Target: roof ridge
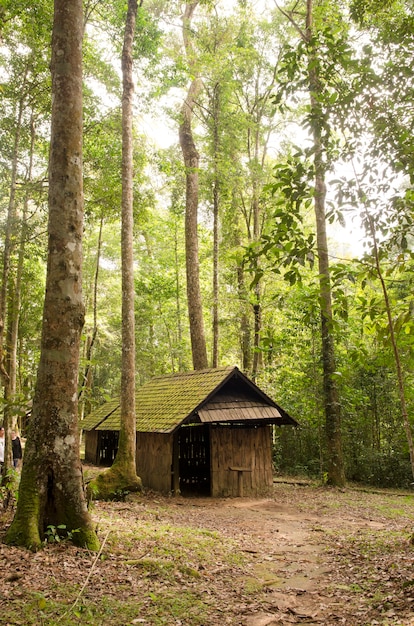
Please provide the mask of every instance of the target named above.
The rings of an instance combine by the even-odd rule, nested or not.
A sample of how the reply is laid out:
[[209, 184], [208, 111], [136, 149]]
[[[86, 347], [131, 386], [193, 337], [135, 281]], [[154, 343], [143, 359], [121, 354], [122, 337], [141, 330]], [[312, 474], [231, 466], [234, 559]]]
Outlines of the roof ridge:
[[184, 371], [167, 374], [161, 374], [152, 378], [148, 382], [160, 379], [179, 377], [189, 377], [202, 374], [206, 374], [224, 371], [230, 371], [236, 369], [238, 369], [237, 366], [223, 366], [215, 368], [207, 368], [202, 370], [198, 369], [196, 370]]

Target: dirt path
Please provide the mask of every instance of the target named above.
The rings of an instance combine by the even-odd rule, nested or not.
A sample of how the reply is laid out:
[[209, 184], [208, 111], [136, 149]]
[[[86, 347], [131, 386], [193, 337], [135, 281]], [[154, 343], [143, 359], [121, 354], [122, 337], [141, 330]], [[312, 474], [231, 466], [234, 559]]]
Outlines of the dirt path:
[[242, 550], [251, 555], [250, 562], [245, 573], [245, 581], [248, 588], [255, 589], [260, 593], [266, 592], [266, 610], [243, 608], [245, 614], [241, 623], [247, 626], [270, 626], [283, 623], [327, 623], [327, 617], [334, 619], [332, 608], [323, 590], [329, 583], [330, 566], [324, 562], [324, 544], [320, 542], [319, 516], [301, 515], [294, 507], [284, 504], [280, 504], [270, 499], [253, 500], [245, 498], [212, 502], [200, 501], [194, 502], [193, 506], [202, 514], [204, 524], [227, 534], [237, 541]]
[[[354, 548], [350, 555], [343, 553], [344, 541], [353, 536], [360, 536], [363, 544], [370, 535], [376, 540], [402, 529], [406, 523], [409, 531], [414, 527], [414, 496], [407, 496], [409, 506], [406, 518], [400, 509], [401, 519], [393, 515], [393, 495], [320, 489], [297, 488], [293, 485], [276, 485], [274, 497], [265, 499], [196, 500], [191, 503], [202, 517], [204, 524], [234, 538], [243, 551], [252, 556], [244, 574], [247, 587], [257, 590], [258, 596], [264, 592], [266, 599], [258, 606], [240, 606], [240, 624], [244, 626], [271, 626], [283, 624], [347, 624], [351, 626], [366, 624], [398, 624], [402, 626], [414, 626], [414, 591], [407, 593], [399, 604], [401, 618], [394, 609], [392, 593], [387, 596], [389, 607], [378, 602], [378, 616], [371, 609], [369, 600], [378, 589], [368, 590], [367, 597], [358, 597], [359, 578], [367, 577], [365, 554], [357, 576], [359, 555]], [[379, 553], [372, 559], [372, 565], [381, 573], [381, 564], [387, 569], [390, 562]], [[408, 558], [403, 562], [409, 572], [414, 563], [414, 551], [408, 547]], [[385, 575], [383, 583], [392, 591], [392, 584]], [[381, 507], [390, 514], [391, 519], [378, 513]], [[349, 556], [355, 560], [355, 564], [349, 564]], [[385, 621], [378, 620], [382, 613]], [[391, 567], [401, 567], [393, 562]]]
[[243, 517], [249, 533], [252, 537], [254, 546], [260, 545], [251, 574], [252, 581], [258, 582], [267, 592], [270, 612], [254, 614], [246, 618], [246, 626], [270, 626], [280, 622], [281, 617], [290, 622], [298, 620], [310, 623], [312, 619], [318, 617], [318, 623], [324, 614], [323, 607], [326, 601], [320, 594], [319, 589], [324, 586], [326, 575], [330, 570], [324, 563], [323, 554], [324, 548], [318, 540], [317, 525], [319, 519], [311, 517], [299, 517], [291, 507], [277, 504], [273, 501], [266, 500], [257, 502], [242, 502], [236, 506], [239, 511], [243, 511]]

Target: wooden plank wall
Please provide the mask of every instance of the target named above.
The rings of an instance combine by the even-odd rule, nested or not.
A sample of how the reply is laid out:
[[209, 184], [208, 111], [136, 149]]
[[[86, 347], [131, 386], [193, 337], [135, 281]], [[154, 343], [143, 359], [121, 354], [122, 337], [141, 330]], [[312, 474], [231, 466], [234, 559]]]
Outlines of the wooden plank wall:
[[271, 430], [268, 425], [256, 428], [242, 428], [220, 427], [211, 429], [211, 496], [216, 497], [227, 497], [238, 496], [240, 487], [239, 482], [238, 471], [228, 469], [231, 468], [245, 468], [252, 471], [243, 471], [243, 496], [254, 497], [269, 494], [273, 484], [273, 474], [271, 444]]
[[97, 465], [99, 461], [98, 458], [98, 431], [85, 431], [85, 461], [92, 464]]
[[166, 494], [171, 491], [172, 454], [173, 436], [169, 434], [153, 433], [137, 433], [137, 441], [136, 460], [137, 474], [141, 478], [144, 488], [149, 489]]

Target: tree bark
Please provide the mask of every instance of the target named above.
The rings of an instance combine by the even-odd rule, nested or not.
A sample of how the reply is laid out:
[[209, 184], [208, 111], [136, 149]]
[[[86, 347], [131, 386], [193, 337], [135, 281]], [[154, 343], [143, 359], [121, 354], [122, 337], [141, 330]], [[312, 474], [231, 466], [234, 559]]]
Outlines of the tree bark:
[[[252, 380], [256, 381], [257, 376], [262, 363], [261, 339], [262, 325], [261, 281], [257, 280], [254, 289], [254, 300], [253, 304], [254, 324], [253, 358], [252, 373]], [[253, 239], [256, 243], [260, 238], [261, 234], [260, 223], [260, 205], [258, 196], [257, 181], [253, 181], [253, 197], [252, 201], [253, 223]], [[259, 259], [255, 259], [255, 269], [259, 271]], [[257, 149], [255, 155], [255, 163], [257, 163]]]
[[81, 284], [83, 215], [82, 152], [82, 48], [83, 26], [81, 0], [55, 0], [52, 42], [52, 118], [49, 173], [48, 257], [40, 358], [34, 397], [31, 423], [25, 451], [16, 514], [6, 536], [6, 543], [21, 545], [33, 549], [39, 548], [49, 525], [63, 525], [65, 533], [73, 532], [73, 542], [91, 549], [98, 549], [99, 544], [87, 506], [84, 492], [80, 459], [77, 416], [78, 404], [77, 392], [80, 343], [80, 336], [84, 321], [84, 311]]
[[177, 339], [178, 351], [177, 355], [178, 371], [182, 371], [184, 365], [183, 350], [183, 344], [182, 340], [183, 336], [182, 322], [181, 301], [181, 290], [182, 292], [180, 277], [180, 266], [178, 250], [179, 250], [179, 241], [177, 220], [174, 220], [174, 261], [175, 283], [175, 313], [177, 333]]
[[88, 333], [84, 350], [85, 360], [86, 362], [80, 386], [78, 397], [79, 405], [80, 409], [79, 414], [81, 421], [84, 417], [88, 393], [92, 389], [93, 381], [92, 356], [94, 346], [98, 332], [97, 317], [97, 302], [99, 278], [99, 272], [102, 244], [102, 237], [104, 221], [103, 211], [100, 218], [96, 259], [96, 265], [94, 278], [92, 306], [93, 310], [93, 325], [92, 330]]
[[240, 343], [242, 367], [242, 372], [250, 372], [252, 367], [251, 331], [249, 319], [248, 302], [248, 288], [247, 290], [244, 270], [242, 264], [237, 264], [236, 270], [237, 278], [237, 288], [240, 310], [239, 314], [240, 320]]
[[218, 367], [219, 361], [219, 256], [220, 252], [219, 239], [220, 199], [220, 190], [221, 184], [219, 167], [220, 145], [221, 91], [221, 87], [218, 82], [214, 87], [212, 98], [213, 148], [214, 171], [213, 186], [213, 334], [212, 367]]
[[406, 397], [405, 384], [402, 364], [401, 363], [400, 353], [395, 332], [391, 305], [386, 284], [382, 270], [380, 260], [377, 237], [374, 223], [372, 218], [366, 209], [366, 215], [370, 228], [373, 245], [373, 250], [377, 274], [380, 281], [382, 291], [386, 310], [388, 326], [395, 364], [396, 368], [403, 426], [405, 433], [409, 452], [411, 471], [414, 479], [414, 441], [412, 427], [410, 422]]
[[[20, 239], [15, 277], [9, 271], [9, 286], [8, 290], [9, 302], [7, 309], [7, 331], [6, 335], [5, 366], [7, 374], [7, 380], [5, 381], [4, 394], [5, 403], [3, 425], [5, 429], [5, 461], [3, 467], [3, 484], [8, 484], [8, 471], [12, 466], [12, 454], [11, 431], [17, 429], [17, 419], [15, 415], [15, 405], [17, 386], [17, 356], [21, 301], [21, 290], [27, 235], [27, 221], [28, 207], [30, 198], [30, 183], [32, 179], [35, 136], [34, 122], [32, 117], [30, 126], [31, 136], [28, 170], [26, 181], [29, 185], [26, 189], [21, 220]], [[17, 209], [15, 215], [17, 221]]]
[[123, 91], [122, 98], [122, 221], [121, 244], [122, 268], [122, 353], [121, 376], [121, 415], [118, 448], [115, 460], [111, 468], [97, 477], [89, 486], [91, 492], [103, 499], [109, 499], [121, 491], [139, 491], [143, 486], [136, 474], [136, 426], [135, 403], [135, 304], [133, 226], [133, 104], [134, 85], [133, 80], [133, 45], [138, 5], [137, 0], [128, 0], [122, 56]]
[[306, 35], [306, 42], [309, 46], [308, 57], [309, 67], [308, 71], [312, 126], [314, 146], [315, 189], [314, 206], [316, 225], [317, 247], [318, 258], [322, 353], [326, 442], [327, 440], [328, 483], [335, 486], [343, 486], [345, 482], [342, 447], [341, 422], [341, 410], [337, 385], [335, 378], [336, 365], [333, 331], [332, 298], [325, 212], [325, 204], [326, 194], [324, 152], [322, 133], [322, 123], [323, 111], [317, 94], [322, 93], [318, 73], [318, 59], [312, 45], [313, 27], [312, 20], [313, 4], [312, 0], [307, 0]]
[[135, 405], [135, 311], [134, 260], [133, 230], [134, 226], [133, 215], [133, 95], [134, 91], [133, 76], [133, 60], [132, 53], [138, 4], [136, 0], [129, 0], [122, 56], [123, 91], [122, 102], [122, 230], [121, 243], [122, 265], [122, 360], [121, 383], [121, 426], [118, 451], [114, 464], [124, 473], [131, 476], [132, 481], [139, 489], [140, 485], [136, 475], [136, 428]]
[[187, 284], [187, 297], [193, 364], [194, 369], [204, 369], [208, 367], [208, 362], [205, 336], [199, 273], [198, 232], [198, 181], [199, 155], [195, 145], [192, 130], [192, 124], [193, 110], [202, 85], [195, 66], [193, 53], [189, 34], [192, 16], [198, 4], [198, 0], [186, 4], [183, 20], [183, 38], [189, 65], [194, 78], [191, 83], [185, 100], [181, 109], [181, 123], [179, 129], [179, 139], [186, 169], [186, 202], [185, 225], [186, 266]]
[[16, 190], [17, 172], [19, 156], [20, 140], [23, 114], [26, 101], [26, 81], [28, 68], [26, 68], [22, 83], [22, 95], [19, 101], [13, 150], [11, 168], [10, 190], [8, 206], [6, 226], [4, 238], [3, 261], [2, 279], [0, 291], [0, 375], [6, 388], [8, 381], [8, 375], [4, 363], [5, 358], [8, 356], [4, 354], [4, 333], [6, 325], [7, 309], [8, 287], [11, 259], [14, 246], [14, 238], [15, 234], [17, 217], [16, 212]]

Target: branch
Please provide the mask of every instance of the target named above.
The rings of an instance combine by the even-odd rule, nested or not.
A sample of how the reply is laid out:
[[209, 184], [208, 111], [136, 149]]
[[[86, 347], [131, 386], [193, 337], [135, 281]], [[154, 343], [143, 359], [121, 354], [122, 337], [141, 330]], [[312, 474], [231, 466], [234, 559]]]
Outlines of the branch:
[[303, 41], [307, 41], [307, 38], [305, 34], [295, 20], [290, 12], [287, 12], [278, 5], [277, 0], [274, 0], [275, 5], [280, 12], [285, 16], [297, 31], [302, 39]]
[[92, 564], [91, 568], [87, 577], [75, 600], [68, 610], [59, 617], [57, 622], [63, 621], [61, 620], [72, 611], [78, 602], [84, 591], [91, 577], [91, 576], [95, 569], [97, 563], [102, 553], [103, 549], [111, 531], [109, 529]]

